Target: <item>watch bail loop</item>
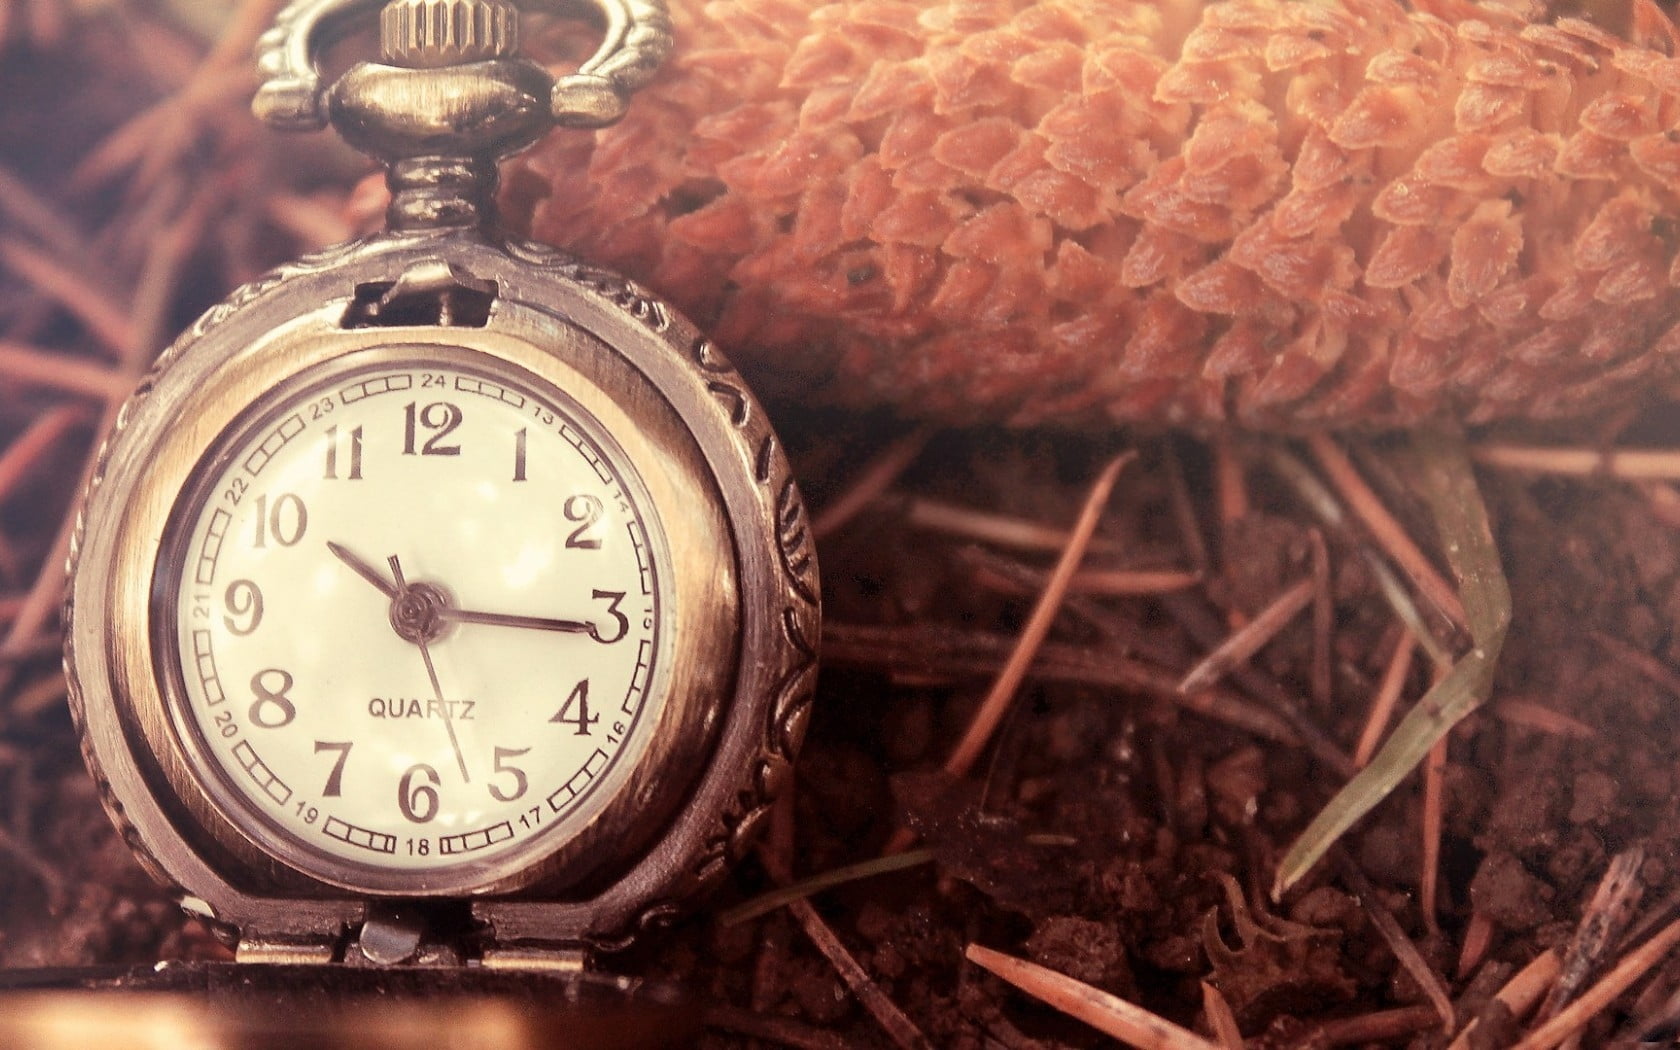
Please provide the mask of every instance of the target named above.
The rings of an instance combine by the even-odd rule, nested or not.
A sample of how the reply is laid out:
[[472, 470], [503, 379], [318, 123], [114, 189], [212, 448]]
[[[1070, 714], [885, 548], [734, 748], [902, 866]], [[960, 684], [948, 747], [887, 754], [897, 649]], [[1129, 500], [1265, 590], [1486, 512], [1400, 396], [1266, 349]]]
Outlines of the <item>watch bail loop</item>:
[[[622, 118], [631, 96], [650, 81], [675, 44], [666, 0], [525, 0], [523, 6], [549, 9], [560, 14], [595, 14], [604, 23], [604, 37], [596, 52], [575, 73], [553, 81], [546, 103], [555, 125], [570, 127], [603, 127]], [[253, 110], [262, 121], [278, 129], [306, 131], [325, 129], [329, 121], [328, 90], [318, 66], [318, 54], [345, 33], [351, 24], [384, 9], [386, 0], [292, 0], [257, 44], [256, 57], [263, 80], [253, 100]]]
[[[254, 112], [271, 127], [313, 131], [329, 123], [353, 146], [384, 161], [391, 170], [390, 228], [399, 231], [448, 230], [492, 225], [498, 161], [532, 145], [553, 127], [603, 127], [621, 119], [633, 93], [650, 79], [673, 46], [665, 0], [551, 0], [537, 7], [597, 13], [605, 22], [605, 38], [598, 51], [573, 74], [557, 78], [535, 62], [517, 57], [519, 8], [507, 0], [294, 0], [259, 43], [259, 66], [265, 78], [253, 101]], [[329, 86], [322, 81], [318, 54], [354, 21], [379, 13], [383, 62], [360, 62]]]

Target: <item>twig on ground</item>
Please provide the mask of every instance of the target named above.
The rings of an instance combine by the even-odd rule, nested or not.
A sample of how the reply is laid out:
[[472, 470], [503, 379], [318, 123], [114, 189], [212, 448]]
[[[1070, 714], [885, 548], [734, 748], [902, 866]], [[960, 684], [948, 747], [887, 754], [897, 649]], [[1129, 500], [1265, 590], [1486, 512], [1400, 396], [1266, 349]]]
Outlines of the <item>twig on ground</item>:
[[0, 502], [9, 498], [16, 489], [41, 463], [70, 430], [85, 420], [87, 414], [81, 406], [65, 405], [49, 409], [36, 417], [32, 423], [0, 453]]
[[[1215, 491], [1219, 533], [1223, 549], [1228, 548], [1233, 526], [1251, 513], [1251, 509], [1246, 472], [1242, 457], [1229, 434], [1221, 432], [1211, 440], [1215, 480]], [[1247, 623], [1248, 617], [1240, 610], [1233, 607], [1226, 611], [1228, 626], [1233, 630], [1239, 629]]]
[[1512, 1050], [1550, 1050], [1583, 1028], [1602, 1010], [1654, 967], [1680, 942], [1680, 920], [1671, 923], [1649, 940], [1623, 958], [1621, 962], [1573, 1003], [1519, 1042]]
[[788, 908], [809, 938], [829, 961], [852, 993], [901, 1050], [932, 1050], [931, 1044], [915, 1025], [876, 984], [807, 900], [800, 899], [789, 903]]
[[61, 872], [47, 861], [31, 846], [12, 836], [4, 827], [0, 825], [0, 853], [10, 857], [23, 869], [36, 879], [47, 892], [51, 907], [56, 910], [69, 892], [67, 883]]
[[1619, 660], [1627, 664], [1675, 698], [1680, 698], [1680, 674], [1650, 653], [1614, 636], [1598, 631], [1588, 631], [1587, 636]]
[[1639, 869], [1644, 861], [1644, 850], [1637, 846], [1613, 857], [1587, 905], [1563, 959], [1561, 970], [1536, 1019], [1542, 1024], [1557, 1014], [1601, 967], [1606, 954], [1631, 921], [1645, 888], [1639, 878]]
[[[1269, 705], [1290, 725], [1295, 735], [1315, 758], [1338, 776], [1345, 778], [1354, 775], [1351, 760], [1302, 708], [1297, 697], [1277, 683], [1275, 679], [1245, 664], [1238, 664], [1228, 671], [1229, 677], [1243, 692]], [[1210, 651], [1216, 649], [1226, 639], [1225, 624], [1198, 595], [1172, 593], [1157, 597], [1157, 604], [1186, 631], [1194, 642]]]
[[964, 736], [944, 764], [944, 771], [959, 778], [967, 773], [992, 735], [1019, 686], [1052, 624], [1069, 583], [1084, 557], [1121, 470], [1136, 457], [1129, 451], [1112, 459], [1092, 484], [1067, 545], [1018, 639], [1017, 646], [982, 703]]

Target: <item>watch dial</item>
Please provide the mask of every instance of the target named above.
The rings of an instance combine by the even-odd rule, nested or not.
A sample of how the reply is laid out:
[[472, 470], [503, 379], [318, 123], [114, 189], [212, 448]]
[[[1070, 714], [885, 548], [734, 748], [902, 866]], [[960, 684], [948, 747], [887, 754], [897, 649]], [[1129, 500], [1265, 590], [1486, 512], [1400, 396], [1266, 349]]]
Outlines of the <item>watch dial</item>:
[[482, 364], [472, 352], [384, 349], [376, 365], [350, 358], [281, 391], [226, 433], [206, 457], [170, 528], [157, 574], [161, 654], [180, 676], [174, 719], [201, 777], [229, 816], [265, 849], [308, 873], [340, 884], [429, 889], [470, 876], [490, 880], [598, 812], [635, 764], [658, 714], [663, 533], [645, 486], [608, 432], [575, 402], [517, 369]]

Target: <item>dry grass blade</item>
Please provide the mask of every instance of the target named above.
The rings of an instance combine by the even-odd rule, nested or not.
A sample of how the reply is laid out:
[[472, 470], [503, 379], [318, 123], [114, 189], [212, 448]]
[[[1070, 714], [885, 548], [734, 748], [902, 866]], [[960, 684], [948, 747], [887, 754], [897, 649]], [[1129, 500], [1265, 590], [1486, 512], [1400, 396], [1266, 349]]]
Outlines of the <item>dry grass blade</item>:
[[957, 778], [966, 775], [995, 731], [1056, 617], [1070, 581], [1084, 557], [1121, 470], [1135, 458], [1135, 453], [1127, 452], [1112, 459], [1091, 485], [1081, 512], [1058, 562], [1020, 635], [1015, 649], [977, 711], [962, 739], [944, 764], [945, 770]]
[[1273, 892], [1277, 897], [1302, 878], [1340, 836], [1404, 780], [1451, 728], [1487, 700], [1510, 619], [1510, 595], [1479, 489], [1462, 440], [1424, 430], [1413, 436], [1419, 486], [1431, 507], [1446, 552], [1457, 575], [1474, 647], [1414, 706], [1370, 764], [1343, 787], [1290, 848], [1281, 860]]
[[816, 540], [822, 540], [834, 534], [889, 488], [922, 452], [933, 433], [930, 427], [921, 427], [893, 442], [868, 465], [845, 492], [813, 519], [812, 531]]
[[1660, 962], [1680, 941], [1680, 921], [1675, 921], [1663, 928], [1658, 934], [1629, 954], [1602, 979], [1572, 1004], [1518, 1043], [1512, 1050], [1550, 1050], [1583, 1028], [1592, 1018]]
[[1443, 982], [1383, 903], [1363, 871], [1343, 853], [1337, 850], [1336, 857], [1338, 871], [1365, 911], [1367, 916], [1388, 945], [1396, 958], [1424, 992], [1441, 1021], [1445, 1032], [1452, 1032], [1455, 1021], [1455, 1013], [1450, 996]]
[[1201, 986], [1204, 1012], [1208, 1025], [1219, 1044], [1227, 1050], [1243, 1050], [1244, 1041], [1233, 1011], [1223, 994], [1212, 984], [1203, 979]]
[[1141, 1050], [1223, 1050], [1219, 1045], [1127, 1001], [1052, 970], [975, 944], [969, 944], [965, 954], [968, 959], [1005, 981], [1051, 1006]]
[[1183, 693], [1197, 692], [1213, 685], [1267, 644], [1297, 615], [1313, 601], [1315, 583], [1310, 578], [1299, 582], [1286, 590], [1247, 624], [1235, 632], [1187, 673], [1179, 683], [1178, 690]]
[[799, 899], [804, 899], [829, 888], [930, 863], [935, 859], [931, 850], [913, 850], [831, 870], [825, 873], [777, 888], [725, 911], [716, 920], [720, 926], [728, 927], [756, 918]]
[[1329, 436], [1317, 435], [1308, 438], [1308, 445], [1320, 465], [1340, 492], [1347, 504], [1364, 523], [1373, 537], [1412, 580], [1419, 590], [1441, 613], [1461, 627], [1466, 625], [1465, 612], [1456, 593], [1366, 482], [1345, 452]]
[[1471, 453], [1477, 462], [1493, 467], [1530, 472], [1580, 477], [1605, 476], [1625, 480], [1680, 480], [1680, 450], [1598, 450], [1583, 448], [1550, 448], [1495, 444], [1480, 444]]

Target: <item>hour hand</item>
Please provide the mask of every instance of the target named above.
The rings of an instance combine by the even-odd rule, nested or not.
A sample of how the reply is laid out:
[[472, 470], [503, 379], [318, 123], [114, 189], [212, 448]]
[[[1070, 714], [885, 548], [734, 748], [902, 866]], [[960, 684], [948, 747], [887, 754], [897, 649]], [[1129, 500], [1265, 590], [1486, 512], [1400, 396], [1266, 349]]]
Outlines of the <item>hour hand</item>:
[[593, 634], [594, 626], [587, 622], [510, 614], [479, 612], [445, 607], [437, 610], [438, 618], [449, 621], [541, 630], [563, 633]]
[[327, 546], [330, 552], [364, 579], [388, 597], [395, 599], [401, 590], [399, 585], [381, 574], [377, 569], [346, 548], [335, 542], [328, 541]]

